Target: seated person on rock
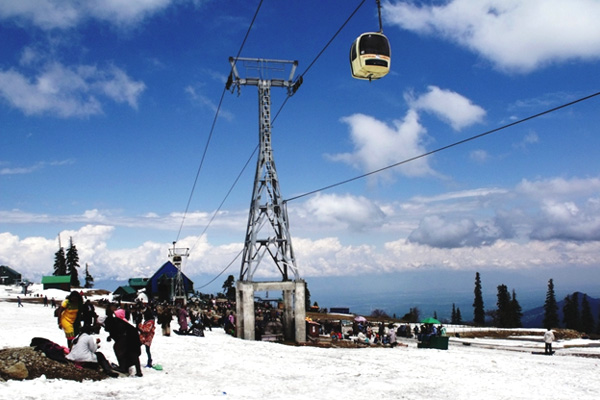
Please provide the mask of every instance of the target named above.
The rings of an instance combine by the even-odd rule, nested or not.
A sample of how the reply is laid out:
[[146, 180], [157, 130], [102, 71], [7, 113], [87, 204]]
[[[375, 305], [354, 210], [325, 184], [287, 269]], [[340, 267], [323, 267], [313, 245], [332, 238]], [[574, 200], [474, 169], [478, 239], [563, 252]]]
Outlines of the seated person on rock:
[[365, 344], [369, 344], [369, 340], [365, 334], [364, 332], [360, 331], [357, 336], [356, 342], [358, 343]]
[[98, 351], [100, 339], [92, 336], [93, 327], [87, 325], [83, 327], [82, 326], [80, 334], [73, 339], [71, 352], [66, 357], [66, 359], [80, 364], [85, 367], [91, 368], [95, 368], [99, 365], [108, 376], [117, 377], [118, 375], [111, 367], [103, 353]]

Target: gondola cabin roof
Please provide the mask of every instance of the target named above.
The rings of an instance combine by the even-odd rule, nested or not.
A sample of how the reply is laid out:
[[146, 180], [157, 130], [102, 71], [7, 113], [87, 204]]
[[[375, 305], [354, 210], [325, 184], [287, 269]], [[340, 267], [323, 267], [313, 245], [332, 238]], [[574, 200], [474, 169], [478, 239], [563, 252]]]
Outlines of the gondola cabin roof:
[[389, 41], [383, 33], [379, 32], [367, 32], [360, 35], [354, 42], [350, 50], [350, 62], [353, 77], [359, 79], [372, 80], [381, 78], [389, 73], [391, 62], [391, 50]]

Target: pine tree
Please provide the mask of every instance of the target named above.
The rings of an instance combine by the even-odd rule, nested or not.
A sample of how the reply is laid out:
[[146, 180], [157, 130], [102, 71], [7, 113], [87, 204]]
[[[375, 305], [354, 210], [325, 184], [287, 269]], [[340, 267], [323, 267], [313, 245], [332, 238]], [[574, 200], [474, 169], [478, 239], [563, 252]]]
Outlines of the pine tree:
[[457, 307], [456, 314], [456, 324], [461, 325], [462, 323], [462, 319], [461, 312], [459, 307]]
[[598, 334], [600, 334], [600, 310], [599, 312], [598, 319], [598, 323], [596, 325], [596, 329], [595, 333]]
[[405, 314], [401, 319], [404, 321], [414, 323], [419, 322], [420, 318], [420, 310], [416, 307], [412, 308], [410, 308], [408, 313]]
[[389, 318], [389, 316], [384, 310], [380, 309], [374, 309], [371, 313], [371, 317], [382, 318]]
[[67, 274], [71, 276], [71, 287], [80, 287], [80, 283], [78, 275], [78, 268], [80, 267], [79, 262], [79, 258], [77, 249], [73, 242], [72, 237], [70, 237], [69, 248], [67, 249], [66, 260]]
[[473, 306], [474, 310], [474, 314], [473, 321], [475, 325], [483, 326], [485, 323], [485, 317], [484, 304], [482, 294], [482, 289], [480, 276], [479, 272], [476, 272], [475, 284], [474, 295], [475, 295], [474, 300]]
[[514, 289], [512, 291], [512, 296], [510, 309], [510, 313], [511, 325], [508, 327], [515, 328], [521, 328], [522, 324], [521, 320], [523, 315], [521, 307], [516, 297], [516, 293]]
[[543, 328], [550, 329], [559, 327], [558, 305], [556, 301], [554, 288], [553, 279], [549, 279], [548, 286], [544, 308]]
[[572, 304], [572, 300], [571, 295], [568, 295], [564, 298], [563, 303], [563, 323], [567, 329], [572, 329], [572, 308], [573, 310]]
[[594, 332], [594, 325], [595, 327], [594, 319], [592, 315], [591, 309], [586, 293], [583, 296], [581, 307], [581, 329], [584, 333], [588, 333]]
[[231, 301], [234, 301], [236, 297], [236, 288], [234, 287], [235, 279], [233, 275], [229, 275], [226, 281], [224, 282], [222, 287], [224, 290], [226, 298]]
[[565, 298], [563, 308], [563, 321], [567, 329], [580, 330], [580, 326], [579, 305], [579, 294], [580, 293], [576, 292], [571, 295], [567, 295]]
[[89, 289], [93, 288], [94, 284], [94, 279], [92, 275], [89, 272], [88, 264], [86, 262], [85, 275], [85, 285], [84, 287]]
[[65, 256], [64, 249], [63, 247], [59, 247], [59, 249], [55, 254], [55, 260], [53, 269], [54, 269], [53, 275], [56, 276], [62, 276], [67, 275], [67, 271], [66, 260]]
[[497, 312], [495, 324], [498, 327], [502, 328], [506, 328], [510, 327], [512, 318], [511, 313], [511, 298], [510, 294], [506, 285], [502, 284], [497, 287]]
[[453, 324], [456, 324], [456, 308], [454, 302], [452, 305], [451, 319], [451, 323]]

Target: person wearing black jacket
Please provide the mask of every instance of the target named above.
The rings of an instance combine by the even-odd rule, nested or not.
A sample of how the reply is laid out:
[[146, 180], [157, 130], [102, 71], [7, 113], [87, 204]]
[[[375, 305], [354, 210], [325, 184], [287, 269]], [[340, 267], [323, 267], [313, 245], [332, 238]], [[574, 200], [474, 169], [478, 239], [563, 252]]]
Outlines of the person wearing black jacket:
[[115, 369], [128, 375], [130, 366], [135, 366], [137, 376], [141, 377], [143, 375], [141, 370], [139, 358], [141, 354], [141, 342], [137, 328], [122, 319], [112, 316], [106, 317], [99, 317], [98, 320], [104, 327], [105, 331], [109, 334], [107, 341], [114, 340], [113, 349], [119, 365]]

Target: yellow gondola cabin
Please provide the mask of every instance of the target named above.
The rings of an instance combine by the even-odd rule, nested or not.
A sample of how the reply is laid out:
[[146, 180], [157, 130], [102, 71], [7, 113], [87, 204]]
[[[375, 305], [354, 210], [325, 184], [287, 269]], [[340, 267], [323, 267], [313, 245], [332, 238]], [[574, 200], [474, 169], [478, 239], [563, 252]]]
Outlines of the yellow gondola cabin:
[[371, 80], [378, 79], [384, 76], [389, 72], [391, 63], [391, 51], [388, 39], [383, 33], [373, 32], [368, 32], [359, 36], [352, 45], [350, 52], [350, 61], [353, 77], [358, 79]]

